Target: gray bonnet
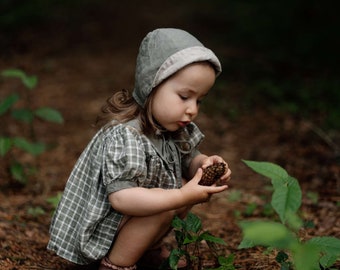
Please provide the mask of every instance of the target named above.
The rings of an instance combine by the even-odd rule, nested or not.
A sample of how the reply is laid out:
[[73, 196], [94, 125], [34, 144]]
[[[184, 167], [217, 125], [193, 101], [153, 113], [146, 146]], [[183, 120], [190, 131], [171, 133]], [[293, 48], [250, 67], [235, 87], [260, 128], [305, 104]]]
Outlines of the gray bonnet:
[[157, 29], [147, 34], [140, 45], [139, 52], [137, 59], [135, 75], [135, 86], [133, 92], [133, 96], [137, 103], [143, 107], [147, 98], [153, 89], [163, 81], [175, 73], [182, 68], [194, 62], [207, 61], [211, 62], [214, 67], [216, 72], [216, 76], [221, 73], [221, 65], [216, 55], [193, 36], [187, 32], [179, 29], [167, 28]]

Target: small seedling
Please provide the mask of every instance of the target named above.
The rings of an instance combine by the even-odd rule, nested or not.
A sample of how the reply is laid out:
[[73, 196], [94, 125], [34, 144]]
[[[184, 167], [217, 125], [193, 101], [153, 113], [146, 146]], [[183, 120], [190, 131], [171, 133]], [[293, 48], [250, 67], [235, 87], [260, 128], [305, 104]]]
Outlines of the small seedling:
[[247, 216], [252, 216], [257, 208], [259, 206], [255, 203], [249, 203], [248, 205], [247, 203], [246, 209], [245, 207], [244, 214]]
[[36, 218], [37, 217], [45, 214], [45, 212], [43, 208], [39, 206], [35, 207], [31, 207], [27, 209], [27, 214], [32, 216]]
[[53, 210], [53, 212], [52, 212], [53, 214], [58, 205], [60, 200], [61, 200], [62, 194], [62, 192], [58, 192], [55, 196], [52, 196], [46, 199], [47, 202], [52, 206]]
[[240, 223], [243, 233], [243, 239], [238, 248], [249, 248], [257, 245], [276, 248], [280, 251], [276, 259], [281, 265], [282, 269], [290, 269], [292, 264], [296, 270], [306, 270], [323, 269], [328, 269], [340, 258], [340, 239], [333, 237], [315, 237], [305, 241], [299, 237], [298, 232], [303, 226], [303, 222], [297, 214], [301, 204], [302, 193], [298, 181], [294, 178], [288, 175], [286, 171], [278, 165], [266, 162], [244, 161], [254, 171], [271, 179], [274, 190], [272, 196], [271, 205], [278, 215], [282, 223], [269, 221], [252, 221], [248, 222], [244, 221]]
[[218, 262], [220, 266], [219, 266], [216, 268], [210, 268], [205, 270], [234, 270], [236, 269], [234, 265], [234, 254], [231, 254], [227, 257], [219, 256], [218, 258]]
[[[226, 245], [226, 243], [220, 238], [214, 236], [208, 232], [203, 230], [201, 220], [197, 216], [190, 212], [184, 220], [180, 219], [179, 217], [175, 217], [172, 222], [172, 226], [173, 226], [178, 247], [172, 250], [167, 261], [168, 266], [172, 269], [177, 269], [178, 262], [183, 256], [186, 260], [188, 269], [195, 269], [193, 268], [202, 265], [202, 257], [200, 251], [201, 242], [204, 241], [208, 244], [208, 246], [212, 254], [217, 260], [220, 264], [220, 266], [232, 264], [233, 257], [229, 257], [224, 259], [217, 254], [217, 245]], [[216, 268], [219, 269], [233, 269], [231, 268]]]
[[241, 191], [239, 190], [233, 190], [229, 192], [228, 197], [228, 201], [233, 202], [235, 202], [240, 201], [243, 195]]
[[[63, 123], [63, 119], [61, 115], [57, 110], [47, 107], [33, 108], [31, 100], [32, 98], [31, 93], [37, 85], [38, 80], [36, 76], [30, 76], [18, 69], [9, 69], [1, 72], [1, 76], [7, 78], [18, 78], [26, 88], [22, 96], [17, 93], [12, 93], [0, 101], [0, 127], [0, 157], [4, 158], [4, 164], [10, 173], [11, 177], [22, 184], [26, 184], [29, 175], [36, 170], [35, 166], [30, 165], [19, 161], [18, 155], [14, 154], [15, 149], [22, 151], [34, 157], [38, 156], [46, 150], [46, 145], [39, 141], [36, 141], [36, 137], [33, 123], [36, 118], [46, 121], [60, 124]], [[15, 123], [22, 123], [27, 126], [29, 131], [25, 132], [25, 128], [19, 128], [16, 133], [10, 132], [8, 126]], [[17, 106], [18, 102], [21, 104]]]
[[308, 191], [306, 195], [309, 200], [312, 200], [310, 201], [314, 204], [317, 204], [319, 199], [319, 194], [315, 192]]

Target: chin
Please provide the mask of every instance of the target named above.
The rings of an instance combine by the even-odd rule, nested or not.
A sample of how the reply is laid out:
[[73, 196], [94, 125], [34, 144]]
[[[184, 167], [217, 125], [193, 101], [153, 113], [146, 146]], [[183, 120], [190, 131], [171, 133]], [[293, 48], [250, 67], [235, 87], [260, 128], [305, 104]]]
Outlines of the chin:
[[164, 128], [169, 132], [175, 132], [181, 129], [181, 127], [175, 126], [177, 127], [173, 126], [169, 126]]

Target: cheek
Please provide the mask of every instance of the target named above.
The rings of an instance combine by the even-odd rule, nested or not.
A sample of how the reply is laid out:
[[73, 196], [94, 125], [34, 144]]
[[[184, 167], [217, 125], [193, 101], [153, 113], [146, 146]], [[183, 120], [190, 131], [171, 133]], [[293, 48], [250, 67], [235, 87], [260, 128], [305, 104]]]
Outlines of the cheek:
[[152, 111], [152, 115], [156, 118], [155, 119], [159, 121], [163, 116], [167, 110], [167, 104], [164, 100], [160, 98], [156, 98], [152, 103], [152, 108], [151, 106]]
[[167, 100], [159, 100], [154, 103], [152, 109], [152, 113], [153, 111], [154, 116], [160, 115], [164, 115], [168, 114], [172, 107], [173, 107], [172, 103], [173, 104], [170, 99], [165, 99]]
[[156, 94], [153, 105], [155, 109], [162, 110], [163, 110], [164, 112], [165, 108], [170, 108], [176, 104], [176, 96], [174, 95], [169, 94], [165, 94], [164, 91], [163, 91], [158, 94]]
[[153, 103], [152, 104], [152, 113], [156, 120], [162, 123], [164, 121], [167, 119], [171, 118], [174, 113], [176, 114], [176, 112], [178, 108], [178, 102], [177, 102], [175, 97], [167, 95], [168, 96], [159, 99], [155, 99]]

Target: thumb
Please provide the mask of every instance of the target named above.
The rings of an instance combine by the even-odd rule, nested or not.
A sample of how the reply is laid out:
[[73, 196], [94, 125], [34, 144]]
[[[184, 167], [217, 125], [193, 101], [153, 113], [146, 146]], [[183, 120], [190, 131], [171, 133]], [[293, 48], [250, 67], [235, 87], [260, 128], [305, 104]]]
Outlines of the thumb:
[[201, 180], [203, 174], [203, 170], [201, 168], [197, 168], [199, 169], [197, 170], [195, 175], [194, 176], [191, 181], [193, 181], [197, 183]]

